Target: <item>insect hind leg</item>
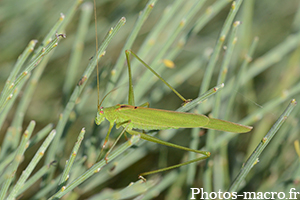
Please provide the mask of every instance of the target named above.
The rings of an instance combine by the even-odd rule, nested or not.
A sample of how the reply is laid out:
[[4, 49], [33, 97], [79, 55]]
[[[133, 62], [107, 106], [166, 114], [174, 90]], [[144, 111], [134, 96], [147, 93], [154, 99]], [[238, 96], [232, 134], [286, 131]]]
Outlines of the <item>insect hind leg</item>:
[[202, 156], [192, 160], [190, 160], [186, 162], [171, 166], [156, 170], [142, 173], [139, 177], [140, 178], [145, 181], [146, 180], [143, 176], [157, 173], [168, 170], [176, 168], [182, 166], [192, 163], [202, 160], [206, 159], [206, 158], [210, 157], [210, 152], [197, 150], [182, 146], [167, 142], [151, 136], [141, 132], [139, 132], [132, 130], [127, 130], [128, 133], [132, 135], [140, 135], [141, 139], [142, 139], [159, 144], [172, 147], [183, 150], [196, 153], [199, 154], [203, 155]]

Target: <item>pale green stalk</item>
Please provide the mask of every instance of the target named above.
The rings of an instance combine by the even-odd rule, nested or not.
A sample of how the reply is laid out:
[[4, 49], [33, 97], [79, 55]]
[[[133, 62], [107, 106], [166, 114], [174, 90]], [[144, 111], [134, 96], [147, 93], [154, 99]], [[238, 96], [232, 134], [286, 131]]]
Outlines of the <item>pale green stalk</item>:
[[[59, 191], [50, 198], [48, 199], [50, 200], [60, 198], [72, 190], [80, 184], [89, 178], [96, 173], [98, 173], [101, 169], [103, 167], [106, 165], [106, 162], [103, 158], [102, 160], [96, 163], [83, 174], [72, 182], [66, 186], [61, 188], [61, 190]], [[139, 140], [139, 136], [132, 136], [129, 140], [117, 149], [111, 153], [108, 157], [108, 162], [110, 162], [115, 158], [121, 154], [133, 145], [137, 143]]]
[[[54, 125], [50, 124], [46, 126], [32, 137], [30, 140], [29, 144], [28, 149], [33, 146], [40, 141], [49, 133], [53, 126]], [[8, 155], [6, 154], [4, 159], [2, 161], [1, 159], [0, 167], [0, 171], [2, 171], [13, 159], [15, 155], [16, 151], [14, 151]], [[3, 147], [5, 143], [3, 143], [2, 147]], [[2, 151], [4, 149], [1, 149], [1, 153]]]
[[178, 178], [178, 174], [177, 170], [172, 170], [171, 172], [164, 176], [164, 177], [156, 186], [151, 188], [143, 197], [143, 199], [152, 199], [158, 196], [156, 195], [159, 194], [170, 185]]
[[19, 103], [17, 109], [15, 113], [15, 116], [11, 124], [11, 127], [15, 129], [14, 138], [19, 138], [13, 140], [12, 147], [14, 150], [17, 146], [17, 143], [19, 140], [22, 129], [22, 124], [24, 120], [25, 115], [35, 91], [35, 90], [38, 85], [39, 80], [49, 60], [52, 55], [51, 51], [49, 54], [44, 57], [39, 66], [33, 73], [23, 93], [22, 98]]
[[218, 85], [213, 88], [212, 88], [203, 94], [199, 96], [199, 97], [184, 105], [176, 110], [176, 111], [181, 112], [183, 112], [188, 111], [192, 109], [202, 102], [209, 98], [210, 96], [215, 94], [218, 91], [224, 87], [224, 86], [223, 82], [222, 84]]
[[[262, 105], [262, 108], [255, 111], [243, 119], [238, 122], [238, 123], [245, 124], [252, 124], [256, 122], [262, 118], [265, 114], [271, 111], [279, 105], [286, 101], [287, 99], [300, 93], [300, 82], [299, 84], [295, 85], [292, 89], [284, 91], [284, 93], [280, 96], [273, 99]], [[225, 133], [227, 134], [223, 134], [217, 138], [216, 139], [214, 143], [215, 146], [218, 147], [223, 143], [228, 141], [237, 136], [236, 134], [230, 133]]]
[[[159, 36], [164, 30], [166, 26], [170, 21], [174, 15], [182, 5], [184, 2], [181, 0], [176, 0], [173, 4], [167, 7], [164, 11], [160, 19], [157, 24], [153, 27], [147, 37], [143, 42], [137, 53], [138, 56], [142, 58], [146, 58], [151, 49], [153, 49], [157, 43], [157, 39]], [[134, 59], [132, 61], [132, 69], [133, 77], [134, 77], [143, 70], [141, 69], [143, 68], [139, 68], [136, 66], [140, 63], [138, 60]], [[127, 76], [121, 76], [119, 82], [127, 81], [126, 80]]]
[[[11, 84], [15, 79], [19, 71], [28, 57], [32, 52], [37, 42], [37, 40], [31, 40], [26, 48], [18, 58], [18, 59], [11, 72], [9, 76], [1, 93], [2, 94], [7, 92]], [[1, 125], [0, 125], [1, 128], [3, 126]]]
[[26, 68], [15, 80], [9, 87], [8, 91], [7, 92], [2, 94], [1, 96], [0, 103], [0, 114], [3, 110], [5, 105], [9, 99], [13, 96], [13, 92], [15, 88], [19, 85], [20, 81], [28, 75], [40, 62], [45, 55], [46, 55], [55, 48], [58, 44], [59, 38], [65, 36], [58, 35], [51, 41], [48, 46], [42, 49], [42, 50], [36, 57]]
[[46, 174], [51, 166], [51, 164], [47, 165], [45, 165], [39, 169], [36, 173], [29, 178], [17, 192], [17, 196], [18, 196], [24, 192], [28, 189], [32, 187], [33, 185], [34, 184]]
[[[242, 2], [242, 0], [237, 0], [239, 1], [234, 1], [231, 6], [231, 9], [225, 21], [218, 39], [205, 72], [202, 82], [200, 90], [200, 94], [206, 91], [211, 81], [212, 75], [219, 56], [221, 49], [233, 22], [234, 19], [239, 9]], [[212, 192], [212, 169], [208, 166], [205, 171], [204, 174], [204, 187], [206, 192]], [[211, 138], [214, 136], [208, 136], [207, 139], [206, 145], [209, 152], [215, 144], [213, 144]], [[201, 108], [199, 108], [199, 111], [201, 111]], [[209, 158], [207, 162], [209, 163]]]
[[[48, 61], [52, 55], [53, 50], [52, 52], [45, 56], [45, 57], [40, 64], [39, 68], [38, 68], [34, 71], [29, 84], [27, 86], [24, 92], [21, 100], [18, 106], [15, 117], [14, 118], [11, 127], [15, 130], [13, 143], [11, 145], [14, 150], [17, 146], [19, 139], [15, 139], [20, 137], [21, 132], [22, 128], [23, 119], [25, 115], [26, 109], [27, 109], [29, 105], [34, 92], [38, 84], [37, 84], [45, 68], [48, 63]], [[59, 27], [61, 27], [65, 26], [72, 16], [70, 13], [74, 12], [74, 11], [78, 5], [79, 1], [77, 1], [69, 10], [67, 17], [65, 18], [63, 14], [62, 13], [59, 19], [44, 39], [42, 43], [39, 47], [35, 52], [36, 55], [38, 51], [39, 51], [47, 44], [51, 41], [51, 39], [52, 35], [56, 32]], [[5, 154], [5, 151], [1, 151], [1, 155]], [[6, 146], [10, 143], [5, 142]], [[11, 133], [7, 133], [6, 135], [11, 135]]]
[[[158, 39], [159, 34], [163, 32], [166, 26], [172, 18], [180, 8], [184, 2], [181, 0], [177, 0], [173, 2], [173, 4], [167, 7], [166, 8], [163, 13], [163, 14], [158, 22], [148, 35], [146, 39], [143, 42], [143, 43], [136, 54], [140, 56], [138, 57], [146, 57], [148, 52], [154, 47], [157, 42], [157, 37]], [[138, 63], [138, 61], [137, 60], [133, 60], [132, 63], [132, 68], [134, 69]], [[124, 78], [125, 80], [125, 76], [121, 76], [121, 82]]]
[[12, 190], [9, 195], [7, 199], [7, 200], [11, 200], [15, 199], [18, 192], [24, 184], [25, 182], [28, 178], [42, 157], [43, 157], [44, 153], [49, 145], [52, 141], [55, 135], [56, 131], [54, 130], [52, 131], [51, 131], [49, 135], [45, 140], [36, 153], [26, 168], [22, 173], [22, 174]]
[[195, 26], [192, 30], [192, 33], [190, 34], [194, 35], [196, 34], [203, 29], [204, 26], [209, 23], [212, 18], [218, 14], [228, 3], [232, 2], [232, 0], [221, 0], [217, 1], [212, 5], [208, 7], [205, 11], [204, 15], [203, 16], [198, 18], [199, 19], [195, 22]]
[[116, 63], [113, 70], [112, 69], [111, 83], [114, 83], [108, 85], [107, 90], [108, 91], [112, 90], [115, 85], [118, 81], [121, 75], [123, 65], [125, 61], [125, 53], [124, 55], [125, 50], [130, 49], [138, 34], [142, 26], [148, 17], [152, 10], [157, 0], [149, 0], [144, 9], [140, 14], [134, 26], [123, 47]]
[[83, 128], [80, 133], [77, 139], [77, 141], [74, 146], [72, 150], [68, 160], [66, 161], [66, 165], [62, 174], [57, 191], [61, 189], [67, 182], [69, 178], [69, 174], [71, 170], [73, 164], [77, 154], [82, 141], [84, 137], [85, 131], [85, 129]]
[[298, 8], [294, 18], [293, 25], [293, 30], [294, 30], [298, 32], [300, 31], [300, 4], [298, 4]]
[[[46, 196], [50, 196], [49, 195], [52, 190], [53, 193], [57, 187], [59, 183], [61, 175], [60, 177], [60, 175], [55, 178], [56, 179], [51, 180], [51, 182], [43, 187], [40, 188], [43, 188], [39, 190], [32, 198], [33, 199], [40, 199]], [[83, 166], [86, 160], [86, 158], [84, 155], [83, 157], [79, 159], [76, 161], [75, 162], [73, 166], [73, 170], [78, 166]], [[50, 167], [54, 167], [56, 163], [55, 162], [51, 162], [51, 163], [47, 165], [50, 165], [46, 173], [49, 173], [49, 169]], [[53, 194], [52, 192], [51, 194]]]
[[[228, 71], [229, 65], [237, 39], [236, 34], [237, 36], [237, 29], [240, 23], [240, 22], [236, 21], [238, 22], [234, 22], [232, 26], [233, 28], [228, 40], [228, 44], [224, 58], [221, 66], [217, 83], [220, 84], [225, 82], [227, 73]], [[220, 92], [216, 94], [213, 112], [213, 117], [215, 118], [219, 118], [219, 114], [221, 101], [221, 94]], [[189, 170], [188, 171], [187, 179], [187, 183], [191, 186], [195, 176], [196, 170], [196, 165], [191, 164], [193, 165], [188, 166]], [[208, 130], [207, 140], [207, 148], [213, 150], [214, 146], [215, 145], [211, 145], [214, 143], [215, 135], [216, 130]], [[190, 145], [196, 148], [198, 143], [198, 138], [194, 141], [193, 139]], [[205, 169], [213, 172], [213, 166], [211, 165], [207, 165], [207, 168], [212, 168], [210, 169]], [[199, 130], [200, 129], [195, 129], [194, 136], [197, 137], [196, 135]], [[195, 155], [191, 154], [189, 156], [192, 160]], [[191, 196], [191, 192], [190, 195], [188, 196]], [[216, 188], [218, 187], [213, 187]]]
[[212, 55], [211, 56], [211, 57], [204, 75], [203, 80], [201, 86], [200, 93], [202, 93], [208, 90], [209, 85], [211, 81], [212, 74], [217, 61], [224, 42], [230, 29], [234, 19], [240, 6], [243, 1], [244, 0], [236, 0], [238, 1], [234, 1], [231, 6], [231, 9], [225, 21], [218, 39]]
[[[41, 189], [34, 195], [33, 195], [32, 199], [41, 199], [47, 196], [49, 196], [49, 194], [53, 194], [51, 192], [55, 190], [58, 185], [60, 178], [61, 177], [57, 177], [53, 179], [52, 179], [50, 183], [49, 183], [43, 187], [40, 187], [43, 189]], [[47, 173], [49, 173], [49, 170], [52, 168], [49, 168]]]
[[[66, 106], [58, 122], [57, 129], [56, 127], [57, 134], [52, 145], [51, 144], [48, 152], [48, 154], [47, 152], [45, 163], [50, 163], [55, 158], [55, 154], [62, 151], [62, 149], [58, 149], [58, 147], [63, 147], [64, 145], [61, 141], [61, 137], [65, 126], [68, 120], [69, 116], [73, 109], [75, 105], [75, 103], [77, 99], [81, 93], [86, 83], [86, 81], [90, 76], [96, 66], [96, 62], [100, 60], [103, 55], [105, 54], [105, 50], [111, 40], [119, 30], [125, 23], [126, 19], [124, 17], [119, 20], [119, 21], [108, 33], [99, 48], [97, 53], [96, 54], [90, 62], [82, 76], [84, 80], [79, 84], [76, 86], [71, 96], [69, 101]], [[50, 175], [48, 181], [50, 181]]]
[[273, 137], [287, 118], [292, 110], [293, 110], [297, 103], [295, 99], [293, 99], [290, 103], [289, 105], [280, 117], [276, 122], [258, 145], [246, 162], [243, 166], [240, 172], [235, 179], [231, 185], [228, 191], [228, 192], [233, 193], [231, 192], [236, 192], [240, 189], [238, 188], [240, 184], [243, 180], [244, 180], [246, 176], [250, 171], [254, 165], [258, 164], [259, 160], [259, 157], [262, 152], [267, 146]]
[[68, 99], [71, 92], [72, 87], [76, 84], [75, 83], [77, 76], [76, 71], [77, 73], [78, 69], [82, 55], [84, 47], [84, 42], [88, 28], [89, 22], [92, 15], [92, 4], [89, 2], [85, 3], [81, 6], [81, 13], [79, 21], [79, 23], [75, 40], [71, 52], [71, 54], [67, 70], [65, 81], [63, 87], [63, 91], [66, 100]]
[[143, 192], [144, 193], [150, 189], [155, 183], [156, 182], [149, 180], [151, 181], [144, 182], [141, 180], [140, 180], [133, 183], [132, 182], [126, 187], [125, 188], [112, 191], [104, 190], [101, 192], [89, 198], [90, 200], [109, 199], [119, 199], [117, 200], [126, 199], [131, 199], [134, 197], [135, 197], [140, 194], [143, 196]]
[[64, 23], [60, 24], [62, 25], [60, 27], [59, 25], [58, 32], [64, 32], [66, 28], [66, 26], [70, 23], [74, 16], [78, 8], [83, 2], [83, 0], [74, 0], [73, 3], [68, 10], [68, 11], [65, 18]]
[[[186, 168], [188, 168], [187, 179], [187, 183], [190, 187], [191, 186], [194, 179], [195, 179], [196, 169], [196, 163], [192, 163]], [[192, 129], [192, 139], [190, 145], [191, 148], [196, 149], [199, 142], [199, 133], [200, 129], [199, 128], [196, 128]], [[204, 94], [201, 96], [205, 97], [203, 100], [199, 101], [199, 103], [204, 102], [202, 101], [206, 99], [213, 94], [215, 94], [218, 90], [223, 88], [224, 86], [224, 84], [222, 84], [208, 91]], [[195, 157], [195, 155], [193, 154], [189, 154], [189, 159], [194, 159]], [[198, 102], [197, 104], [196, 103], [194, 107], [197, 106]], [[209, 172], [207, 175], [210, 174]], [[191, 196], [191, 194], [188, 195]], [[187, 104], [188, 105], [191, 103]], [[199, 109], [199, 106], [198, 107]]]
[[[213, 174], [212, 178], [213, 180], [213, 187], [214, 191], [219, 191], [217, 190], [224, 191], [225, 187], [224, 181], [225, 182], [223, 163], [227, 161], [224, 161], [223, 157], [220, 156], [222, 155], [215, 155], [212, 160], [213, 160], [213, 165], [211, 166]], [[226, 157], [225, 159], [227, 159]]]
[[249, 69], [246, 73], [242, 80], [242, 85], [250, 80], [251, 80], [256, 76], [275, 64], [282, 60], [282, 58], [286, 56], [289, 53], [298, 47], [300, 43], [300, 32], [298, 33], [289, 35], [286, 39], [279, 44], [277, 46], [270, 50], [262, 56], [258, 58], [253, 62], [249, 65]]
[[[13, 144], [19, 142], [19, 136], [17, 139], [15, 136], [16, 132], [21, 131], [16, 128], [17, 127], [10, 126], [7, 130], [5, 135], [4, 138], [3, 142], [1, 146], [0, 156], [0, 160], [2, 161], [7, 158], [6, 157], [7, 153], [8, 153], [7, 150], [10, 149]], [[2, 124], [5, 122], [7, 115], [11, 109], [14, 103], [17, 98], [18, 94], [20, 93], [23, 86], [26, 82], [30, 76], [27, 76], [22, 80], [17, 88], [13, 91], [14, 95], [9, 99], [7, 104], [0, 116], [1, 124]]]
[[14, 177], [15, 179], [15, 174], [17, 170], [18, 167], [23, 160], [24, 153], [28, 145], [28, 142], [33, 131], [35, 126], [35, 121], [31, 121], [28, 126], [23, 135], [22, 138], [21, 142], [18, 148], [15, 156], [13, 161], [12, 162], [8, 167], [6, 171], [5, 172], [4, 171], [6, 180], [2, 185], [2, 187], [0, 191], [0, 200], [3, 200], [6, 196], [6, 194], [13, 179]]
[[236, 79], [231, 90], [232, 91], [229, 96], [229, 100], [227, 105], [226, 108], [226, 112], [225, 119], [228, 120], [230, 115], [232, 114], [233, 107], [236, 95], [239, 90], [240, 86], [241, 88], [242, 78], [245, 76], [246, 70], [249, 64], [252, 60], [252, 57], [257, 46], [258, 42], [258, 39], [259, 38], [255, 37], [249, 49], [248, 53], [244, 56], [244, 60], [235, 79]]
[[[221, 66], [217, 82], [219, 84], [223, 83], [226, 81], [226, 77], [228, 72], [229, 64], [231, 60], [234, 48], [237, 41], [237, 30], [240, 23], [241, 22], [237, 21], [233, 23], [233, 26], [232, 31], [229, 38], [228, 43], [227, 49]], [[213, 111], [213, 117], [215, 118], [219, 118], [220, 109], [221, 105], [221, 92], [217, 93], [215, 97], [215, 101]], [[213, 144], [215, 139], [215, 130], [208, 130], [207, 146], [209, 150], [210, 148], [213, 153], [214, 145], [211, 144]]]
[[[205, 2], [205, 0], [203, 1], [197, 1], [194, 5], [187, 13], [183, 19], [179, 22], [175, 30], [165, 43], [153, 60], [149, 65], [153, 69], [159, 74], [161, 74], [163, 68], [158, 68], [159, 64], [160, 64], [162, 59], [180, 33], [184, 30], [184, 28], [189, 21], [193, 18], [202, 7]], [[146, 90], [147, 91], [152, 87], [155, 82], [155, 80], [153, 80], [153, 75], [147, 70], [140, 78], [140, 80], [152, 80], [152, 81], [147, 84], [139, 84], [140, 82], [137, 83], [135, 87], [135, 92], [136, 94], [135, 99], [138, 103], [144, 94]]]
[[[119, 174], [125, 170], [133, 164], [140, 160], [147, 155], [147, 149], [146, 147], [141, 145], [141, 141], [143, 145], [145, 143], [144, 139], [139, 142], [139, 143], [135, 144], [140, 148], [136, 149], [131, 148], [121, 154], [123, 155], [118, 157], [112, 162], [108, 163], [102, 171], [102, 173], [98, 173], [89, 178], [89, 182], [84, 182], [81, 186], [81, 190], [85, 193], [87, 193], [94, 190], [97, 185], [103, 184], [107, 181], [108, 181], [113, 177]], [[141, 169], [140, 172], [143, 172], [143, 169]], [[154, 145], [154, 142], [150, 144]], [[137, 172], [136, 177], [136, 179], [138, 174]]]
[[42, 42], [41, 41], [41, 45], [34, 51], [34, 54], [32, 58], [31, 57], [31, 61], [35, 60], [40, 52], [50, 43], [53, 39], [52, 39], [54, 35], [58, 33], [57, 31], [58, 29], [65, 20], [65, 15], [61, 13], [59, 18], [58, 20], [51, 29], [48, 33], [44, 38]]

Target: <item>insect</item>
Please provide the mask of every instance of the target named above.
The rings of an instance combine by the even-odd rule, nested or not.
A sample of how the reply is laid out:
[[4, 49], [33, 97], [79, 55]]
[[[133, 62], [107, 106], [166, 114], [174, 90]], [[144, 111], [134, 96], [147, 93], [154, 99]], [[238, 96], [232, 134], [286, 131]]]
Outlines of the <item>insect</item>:
[[[114, 106], [105, 108], [101, 106], [103, 100], [98, 106], [98, 110], [95, 122], [98, 126], [106, 119], [110, 124], [108, 132], [105, 138], [102, 150], [103, 150], [108, 140], [111, 131], [115, 123], [117, 129], [121, 127], [123, 128], [122, 134], [126, 132], [132, 135], [140, 135], [141, 139], [160, 144], [196, 153], [203, 155], [201, 157], [182, 163], [176, 165], [153, 171], [144, 173], [141, 174], [140, 178], [144, 179], [143, 176], [167, 170], [205, 159], [210, 156], [210, 152], [197, 150], [167, 142], [141, 132], [132, 129], [149, 130], [161, 130], [168, 129], [189, 128], [202, 127], [200, 128], [212, 129], [229, 132], [241, 133], [250, 131], [252, 127], [242, 125], [227, 121], [207, 117], [207, 116], [199, 114], [188, 113], [149, 108], [149, 102], [139, 106], [134, 105], [134, 97], [129, 56], [131, 54], [135, 57], [171, 89], [178, 96], [187, 104], [190, 100], [187, 100], [183, 97], [159, 75], [139, 57], [130, 50], [125, 50], [129, 77], [129, 87], [128, 104], [118, 104]], [[107, 159], [107, 153], [104, 159]]]

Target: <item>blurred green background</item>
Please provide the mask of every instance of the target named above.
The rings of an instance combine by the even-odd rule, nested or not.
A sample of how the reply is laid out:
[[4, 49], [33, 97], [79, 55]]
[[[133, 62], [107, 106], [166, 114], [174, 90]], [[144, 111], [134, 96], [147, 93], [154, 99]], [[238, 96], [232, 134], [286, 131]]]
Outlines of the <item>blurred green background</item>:
[[[251, 133], [236, 136], [215, 152], [215, 156], [222, 155], [213, 162], [217, 165], [217, 160], [225, 157], [227, 162], [222, 180], [218, 180], [218, 172], [211, 175], [212, 183], [212, 191], [218, 191], [218, 181], [223, 182], [222, 190], [226, 190], [238, 172], [244, 162], [286, 107], [292, 98], [299, 100], [300, 48], [300, 2], [296, 0], [283, 1], [279, 0], [244, 0], [235, 20], [241, 21], [237, 34], [237, 42], [230, 61], [218, 118], [224, 119], [227, 104], [231, 93], [236, 96], [233, 109], [227, 120], [238, 122], [257, 112], [256, 117], [245, 124], [255, 127]], [[75, 87], [95, 52], [95, 24], [92, 14], [92, 2], [84, 1], [76, 10], [66, 27], [58, 33], [66, 33], [67, 38], [61, 40], [51, 56], [32, 96], [23, 121], [23, 131], [31, 120], [36, 120], [36, 127], [33, 135], [48, 124], [53, 123], [55, 127]], [[184, 97], [195, 99], [198, 95], [207, 65], [231, 6], [230, 1], [220, 1], [208, 0], [188, 21], [157, 64], [160, 74], [168, 80]], [[60, 17], [60, 13], [67, 15], [70, 8], [77, 1], [39, 0], [1, 0], [0, 5], [0, 87], [2, 88], [18, 57], [32, 39], [38, 40], [37, 47]], [[299, 139], [299, 107], [286, 122], [278, 135], [263, 153], [259, 164], [253, 168], [249, 177], [243, 185], [240, 191], [266, 191], [279, 189], [291, 182], [298, 187], [299, 175], [295, 161], [299, 159], [294, 148], [294, 141]], [[96, 70], [88, 80], [84, 90], [77, 100], [75, 110], [71, 114], [62, 136], [66, 142], [63, 151], [56, 155], [57, 164], [54, 177], [60, 174], [81, 129], [85, 127], [86, 135], [78, 157], [87, 156], [88, 160], [76, 174], [78, 176], [83, 172], [83, 168], [89, 166], [94, 162], [97, 155], [96, 151], [100, 150], [101, 142], [108, 128], [108, 123], [95, 128], [94, 120], [97, 110]], [[97, 21], [99, 46], [108, 31], [122, 16], [126, 17], [126, 23], [108, 45], [105, 56], [99, 61], [100, 75], [100, 99], [108, 92], [109, 76], [120, 55], [126, 57], [122, 49], [140, 13], [144, 8], [148, 1], [101, 0], [97, 2]], [[151, 145], [146, 148], [147, 155], [119, 174], [115, 174], [103, 183], [94, 182], [73, 192], [73, 199], [84, 199], [105, 191], [104, 188], [120, 189], [126, 187], [131, 181], [136, 181], [139, 173], [182, 162], [183, 152], [175, 150], [163, 146]], [[130, 49], [137, 53], [148, 64], [158, 57], [160, 51], [176, 31], [181, 20], [189, 14], [197, 1], [191, 0], [181, 2], [179, 7], [157, 36], [156, 40], [149, 51], [142, 56], [138, 53], [145, 40], [163, 17], [166, 8], [176, 2], [170, 0], [158, 1], [143, 25]], [[147, 85], [147, 80], [139, 80], [144, 70], [140, 64], [134, 75], [134, 88], [138, 85], [144, 94], [137, 97], [136, 105], [149, 101], [150, 107], [171, 110], [177, 109], [181, 105], [182, 101], [159, 81], [143, 91], [143, 84]], [[203, 187], [205, 161], [197, 165], [197, 172], [191, 186], [185, 182], [186, 170], [157, 192], [158, 196], [152, 195], [151, 198], [164, 199], [187, 199], [190, 191], [188, 187]], [[90, 10], [90, 19], [86, 26], [86, 34], [82, 46], [82, 54], [76, 64], [78, 68], [67, 71], [76, 37], [83, 6]], [[119, 103], [127, 103], [128, 79], [125, 62], [122, 63], [121, 80], [117, 83], [120, 87], [104, 102], [104, 106], [110, 106]], [[244, 77], [248, 78], [238, 91], [232, 89], [242, 63], [255, 36], [260, 38]], [[15, 112], [23, 94], [22, 89], [13, 106], [10, 110], [0, 130], [0, 142], [3, 143], [6, 132], [16, 114]], [[188, 147], [192, 138], [189, 130], [180, 130], [170, 142]], [[209, 88], [216, 86], [219, 72], [226, 50], [227, 41], [226, 39], [210, 81]], [[201, 30], [195, 31], [199, 25], [198, 20], [210, 12], [214, 5], [219, 2], [223, 2], [220, 11], [212, 10], [214, 16], [206, 21]], [[25, 159], [18, 170], [17, 175], [21, 173], [40, 144], [25, 153]], [[214, 97], [210, 97], [201, 108], [204, 114], [210, 114], [214, 107]], [[38, 187], [43, 187], [40, 179], [36, 184], [36, 188], [32, 187], [24, 194], [24, 198], [32, 197]], [[167, 68], [162, 64], [161, 59], [171, 59], [176, 64], [174, 69]], [[71, 87], [64, 91], [66, 76], [71, 73], [73, 77]], [[157, 175], [163, 180], [171, 171]], [[110, 138], [116, 138], [120, 130], [115, 130]], [[205, 136], [201, 142], [201, 148], [205, 143]], [[43, 159], [35, 171], [43, 165]], [[49, 197], [54, 193], [50, 192], [44, 197]], [[185, 70], [189, 64], [194, 66]], [[279, 101], [269, 108], [274, 101]], [[103, 198], [95, 195], [95, 199]], [[24, 66], [30, 63], [28, 59]], [[216, 138], [222, 135], [218, 132]], [[159, 136], [164, 139], [163, 133]], [[186, 72], [187, 76], [182, 75]]]

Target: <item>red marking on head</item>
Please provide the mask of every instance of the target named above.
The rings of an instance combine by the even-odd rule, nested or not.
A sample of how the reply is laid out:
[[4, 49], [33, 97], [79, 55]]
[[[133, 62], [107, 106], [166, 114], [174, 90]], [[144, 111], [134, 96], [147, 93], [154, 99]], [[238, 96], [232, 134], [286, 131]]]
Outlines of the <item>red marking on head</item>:
[[101, 111], [100, 110], [100, 114], [103, 114], [105, 112]]

